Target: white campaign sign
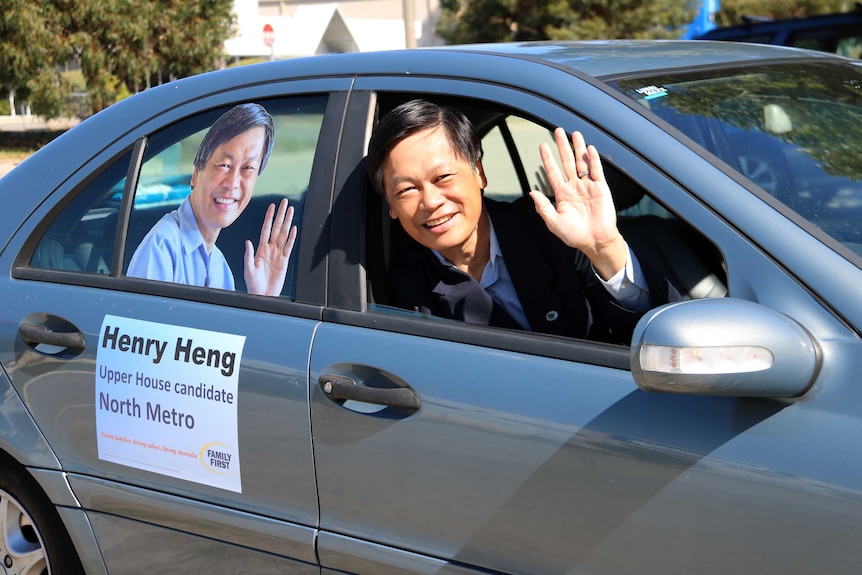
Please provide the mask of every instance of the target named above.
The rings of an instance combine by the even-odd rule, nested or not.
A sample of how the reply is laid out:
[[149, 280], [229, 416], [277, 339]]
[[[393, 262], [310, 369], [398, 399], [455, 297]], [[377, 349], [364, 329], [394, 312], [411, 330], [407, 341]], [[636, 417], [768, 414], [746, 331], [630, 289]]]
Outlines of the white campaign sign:
[[237, 427], [238, 376], [245, 337], [236, 335], [105, 315], [98, 342], [95, 388], [97, 444], [99, 459], [237, 492], [242, 492]]

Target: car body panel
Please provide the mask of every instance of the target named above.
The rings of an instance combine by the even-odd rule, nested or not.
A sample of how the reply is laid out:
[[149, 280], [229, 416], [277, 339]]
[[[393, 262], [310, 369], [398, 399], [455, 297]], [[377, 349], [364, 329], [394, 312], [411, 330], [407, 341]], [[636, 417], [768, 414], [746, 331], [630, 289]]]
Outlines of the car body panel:
[[[242, 492], [233, 494], [223, 490], [99, 460], [95, 445], [96, 429], [92, 415], [101, 406], [93, 392], [94, 371], [102, 315], [115, 313], [119, 303], [127, 318], [141, 317], [167, 325], [186, 325], [221, 333], [226, 325], [240, 326], [245, 322], [229, 309], [203, 323], [198, 321], [210, 314], [194, 313], [195, 304], [166, 300], [160, 306], [149, 300], [144, 307], [130, 293], [122, 304], [116, 298], [103, 310], [73, 287], [44, 285], [27, 286], [26, 302], [46, 311], [64, 301], [64, 316], [86, 334], [88, 351], [80, 358], [66, 362], [63, 368], [34, 373], [21, 366], [11, 371], [12, 378], [55, 448], [64, 470], [98, 475], [112, 480], [175, 493], [189, 499], [313, 525], [317, 522], [317, 505], [310, 443], [307, 438], [308, 420], [306, 370], [308, 349], [315, 325], [315, 321], [260, 317], [254, 320], [259, 336], [248, 336], [240, 376], [243, 383], [238, 399], [239, 458], [244, 469]], [[105, 499], [90, 498], [81, 502], [88, 509], [100, 510]], [[267, 336], [269, 332], [283, 330], [290, 335], [278, 342]], [[25, 350], [20, 357], [25, 360], [38, 352]], [[158, 509], [158, 497], [154, 490], [151, 505]], [[76, 315], [67, 312], [76, 308], [82, 311]], [[199, 412], [197, 418], [206, 419], [206, 412]], [[204, 531], [202, 535], [213, 537], [214, 533]], [[273, 363], [273, 358], [281, 358], [281, 364]], [[52, 293], [59, 288], [63, 294]], [[185, 314], [178, 313], [185, 306]]]
[[[363, 414], [335, 404], [316, 388], [312, 409], [321, 494], [321, 529], [355, 537], [363, 553], [384, 563], [394, 547], [464, 565], [515, 573], [686, 573], [694, 558], [678, 550], [710, 544], [696, 556], [710, 558], [701, 565], [706, 574], [746, 568], [780, 556], [783, 572], [805, 573], [819, 565], [822, 558], [799, 550], [799, 539], [837, 542], [829, 563], [847, 569], [854, 555], [848, 539], [862, 521], [862, 493], [854, 476], [828, 464], [834, 452], [813, 447], [826, 439], [815, 431], [823, 416], [813, 402], [790, 403], [753, 399], [701, 398], [647, 394], [633, 388], [621, 371], [615, 381], [603, 368], [577, 370], [567, 363], [499, 353], [480, 363], [468, 346], [326, 326], [321, 329], [316, 343], [323, 349], [350, 349], [341, 353], [313, 355], [313, 375], [334, 370], [361, 383], [374, 382], [370, 373], [388, 372], [410, 384], [423, 400], [419, 413], [405, 416], [394, 413]], [[827, 345], [824, 354], [859, 369], [857, 341]], [[846, 441], [835, 449], [849, 449], [860, 423], [848, 421]], [[389, 545], [377, 553], [358, 542], [368, 539]], [[339, 567], [339, 560], [320, 549], [323, 566]], [[492, 385], [479, 385], [493, 369]], [[768, 539], [760, 537], [764, 531], [776, 533]]]
[[107, 514], [91, 513], [91, 520], [106, 559], [105, 564], [109, 573], [139, 573], [142, 565], [167, 573], [187, 572], [190, 564], [208, 573], [227, 574], [247, 570], [263, 574], [295, 573], [299, 575], [314, 575], [320, 572], [318, 566], [255, 551], [246, 547], [232, 546], [204, 537], [196, 537], [185, 532], [177, 532]]
[[34, 421], [21, 399], [4, 372], [0, 372], [0, 419], [0, 448], [11, 455], [22, 464], [46, 468], [59, 468], [59, 463], [44, 436]]
[[97, 509], [103, 513], [145, 522], [172, 530], [190, 533], [210, 534], [216, 540], [277, 555], [295, 558], [310, 563], [316, 562], [313, 550], [314, 529], [269, 518], [262, 515], [222, 509], [215, 505], [202, 503], [90, 477], [73, 474], [68, 479], [85, 509]]
[[[855, 443], [862, 430], [856, 374], [862, 372], [862, 300], [853, 292], [862, 275], [858, 259], [702, 145], [615, 87], [615, 81], [644, 75], [764, 64], [838, 61], [828, 54], [721, 43], [634, 41], [481, 45], [374, 54], [334, 55], [249, 66], [165, 84], [110, 107], [59, 138], [0, 180], [0, 194], [16, 197], [0, 214], [0, 259], [4, 312], [0, 320], [0, 447], [26, 466], [59, 510], [88, 572], [135, 573], [146, 566], [164, 572], [417, 573], [448, 574], [854, 572], [861, 558], [854, 538], [862, 526], [862, 483]], [[426, 317], [373, 300], [376, 267], [385, 262], [386, 207], [369, 186], [362, 159], [377, 110], [416, 94], [462, 105], [477, 114], [513, 115], [543, 127], [579, 131], [601, 152], [604, 164], [644, 189], [650, 209], [667, 212], [665, 219], [697, 233], [718, 255], [727, 295], [784, 316], [812, 340], [819, 367], [812, 386], [802, 396], [782, 399], [647, 393], [635, 385], [629, 347], [475, 326]], [[137, 163], [145, 139], [198, 114], [245, 101], [264, 101], [299, 94], [327, 94], [328, 100], [303, 208], [295, 301], [109, 275], [35, 268], [28, 259], [53, 215], [118, 157]], [[202, 409], [194, 417], [237, 431], [241, 483], [234, 485], [100, 456], [99, 410], [128, 417], [128, 435], [136, 433], [136, 413], [119, 408], [126, 396], [99, 388], [96, 374], [116, 322], [174, 336], [182, 330], [226, 341], [243, 337], [235, 418]], [[75, 354], [30, 343], [21, 326], [58, 323], [80, 335], [84, 343]], [[332, 383], [408, 396], [415, 400], [391, 407], [333, 396]], [[143, 371], [141, 358], [129, 358], [129, 375]], [[679, 240], [669, 256], [682, 256], [688, 246]], [[639, 216], [620, 212], [621, 227]]]
[[86, 573], [96, 575], [108, 575], [100, 547], [88, 516], [84, 511], [78, 508], [58, 507], [57, 509], [63, 523], [70, 535], [81, 563]]

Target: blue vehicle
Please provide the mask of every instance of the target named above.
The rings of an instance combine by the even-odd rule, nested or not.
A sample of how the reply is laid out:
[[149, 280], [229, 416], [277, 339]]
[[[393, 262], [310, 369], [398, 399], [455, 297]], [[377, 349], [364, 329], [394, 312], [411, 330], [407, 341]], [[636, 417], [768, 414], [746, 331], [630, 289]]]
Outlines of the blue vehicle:
[[[212, 72], [149, 89], [93, 115], [0, 178], [0, 563], [6, 574], [240, 573], [486, 575], [856, 573], [862, 563], [862, 456], [862, 384], [862, 69], [856, 62], [823, 52], [727, 42], [610, 41], [497, 44], [312, 57]], [[365, 176], [364, 157], [375, 120], [398, 104], [419, 97], [457, 108], [469, 117], [483, 143], [487, 196], [510, 202], [546, 185], [538, 149], [556, 127], [579, 132], [598, 150], [614, 198], [618, 227], [636, 254], [648, 254], [681, 293], [681, 300], [646, 312], [626, 345], [449, 321], [392, 305], [387, 272], [396, 241], [387, 205]], [[244, 213], [217, 238], [237, 281], [236, 291], [130, 277], [129, 258], [153, 224], [185, 199], [202, 135], [225, 111], [249, 101], [264, 106], [276, 124], [273, 152]], [[241, 277], [245, 240], [256, 241], [267, 205], [285, 196], [296, 209], [299, 232], [281, 298], [246, 294]]]
[[847, 12], [818, 15], [801, 18], [783, 19], [778, 20], [747, 17], [740, 24], [714, 28], [693, 36], [694, 39], [745, 42], [790, 46], [833, 53], [849, 57], [858, 58], [862, 55], [862, 9], [858, 3], [854, 10]]

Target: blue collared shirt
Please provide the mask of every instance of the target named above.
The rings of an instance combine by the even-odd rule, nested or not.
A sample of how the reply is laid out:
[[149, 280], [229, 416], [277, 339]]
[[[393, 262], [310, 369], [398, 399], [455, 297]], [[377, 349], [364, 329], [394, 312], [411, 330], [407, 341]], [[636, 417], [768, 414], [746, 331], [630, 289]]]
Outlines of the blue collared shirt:
[[[531, 328], [508, 271], [494, 229], [493, 222], [490, 226], [490, 257], [484, 269], [480, 282], [482, 288], [524, 329], [530, 332]], [[608, 292], [620, 306], [632, 311], [643, 311], [649, 307], [649, 294], [640, 265], [636, 257], [626, 244], [628, 256], [625, 267], [619, 270], [613, 277], [606, 281], [596, 274], [597, 278]], [[442, 263], [452, 266], [439, 252], [432, 250]]]
[[164, 215], [147, 234], [137, 248], [130, 262], [127, 274], [129, 276], [228, 290], [235, 290], [234, 276], [219, 247], [213, 246], [211, 253], [207, 253], [205, 244], [196, 221], [188, 196], [177, 209]]

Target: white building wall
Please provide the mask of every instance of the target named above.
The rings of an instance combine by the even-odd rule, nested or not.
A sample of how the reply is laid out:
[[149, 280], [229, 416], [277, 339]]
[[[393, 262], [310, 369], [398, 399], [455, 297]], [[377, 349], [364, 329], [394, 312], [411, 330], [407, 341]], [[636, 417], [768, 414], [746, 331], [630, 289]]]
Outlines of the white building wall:
[[[332, 52], [372, 51], [405, 48], [406, 41], [403, 13], [404, 0], [350, 0], [339, 2], [325, 2], [286, 0], [234, 0], [234, 8], [237, 18], [236, 35], [224, 43], [230, 58], [251, 57], [286, 58]], [[443, 43], [433, 32], [439, 12], [439, 0], [407, 0], [414, 2], [414, 27], [417, 46], [439, 45]], [[267, 23], [275, 30], [275, 41], [271, 49], [264, 44], [263, 28]]]

